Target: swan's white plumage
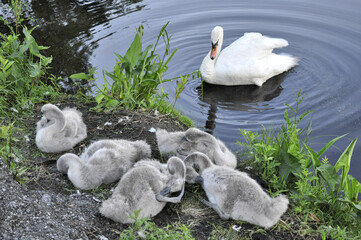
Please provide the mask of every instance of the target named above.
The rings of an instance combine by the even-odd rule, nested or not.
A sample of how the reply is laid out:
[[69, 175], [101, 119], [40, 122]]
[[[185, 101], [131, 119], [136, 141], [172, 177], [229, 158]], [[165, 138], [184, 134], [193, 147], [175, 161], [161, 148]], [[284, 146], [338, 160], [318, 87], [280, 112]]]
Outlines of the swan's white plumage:
[[86, 126], [83, 121], [82, 117], [82, 113], [74, 108], [65, 108], [61, 110], [53, 104], [45, 104], [41, 109], [43, 116], [40, 121], [37, 122], [36, 133], [36, 144], [39, 149], [44, 152], [60, 152], [64, 151], [69, 150], [87, 137], [87, 133]]
[[[289, 201], [287, 197], [283, 195], [275, 197], [270, 197], [261, 187], [256, 181], [243, 172], [224, 166], [220, 166], [213, 164], [209, 158], [204, 153], [196, 152], [187, 156], [184, 161], [187, 169], [186, 176], [187, 182], [192, 183], [197, 182], [201, 184], [207, 196], [209, 201], [202, 200], [203, 203], [212, 208], [218, 213], [221, 218], [225, 220], [229, 219], [246, 221], [266, 228], [267, 229], [275, 225], [286, 211], [288, 207]], [[193, 167], [198, 166], [199, 174]]]
[[61, 156], [57, 161], [57, 168], [59, 171], [67, 174], [70, 181], [78, 188], [85, 190], [94, 189], [103, 184], [108, 184], [118, 180], [138, 161], [151, 156], [151, 147], [144, 140], [132, 141], [118, 139], [100, 140], [90, 145], [79, 157], [76, 155], [71, 153], [67, 153]]
[[[154, 160], [143, 160], [135, 164], [133, 168], [128, 171], [121, 179], [114, 191], [111, 197], [103, 202], [99, 210], [102, 215], [115, 221], [123, 223], [123, 224], [134, 223], [135, 219], [129, 217], [134, 215], [135, 211], [139, 211], [138, 219], [152, 217], [158, 214], [165, 206], [167, 202], [175, 203], [180, 201], [184, 193], [185, 178], [186, 172], [186, 168], [183, 161], [176, 157], [171, 157], [168, 161], [166, 165]], [[167, 196], [173, 193], [181, 191], [180, 195], [176, 197]]]
[[215, 59], [211, 59], [211, 50], [205, 57], [200, 67], [200, 70], [204, 81], [211, 84], [224, 85], [254, 85], [261, 86], [270, 78], [288, 70], [298, 64], [298, 58], [285, 54], [276, 54], [272, 52], [274, 48], [280, 48], [288, 46], [288, 42], [280, 38], [271, 38], [258, 33], [246, 33], [240, 38], [227, 47], [221, 52], [223, 41], [223, 27], [217, 26], [212, 31], [211, 38], [213, 44], [217, 44]]

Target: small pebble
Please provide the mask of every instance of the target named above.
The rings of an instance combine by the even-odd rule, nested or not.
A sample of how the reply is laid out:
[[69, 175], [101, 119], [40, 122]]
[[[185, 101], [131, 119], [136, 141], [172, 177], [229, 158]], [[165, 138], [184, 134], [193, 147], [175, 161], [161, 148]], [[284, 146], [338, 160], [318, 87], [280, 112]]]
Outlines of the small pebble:
[[234, 225], [233, 224], [232, 229], [238, 232], [240, 231], [242, 227], [241, 228], [241, 224], [240, 226]]
[[99, 239], [102, 240], [108, 240], [108, 238], [102, 235], [98, 235]]
[[9, 109], [16, 113], [18, 113], [18, 110], [12, 107]]
[[108, 126], [112, 125], [112, 122], [106, 122], [105, 121], [104, 126]]
[[46, 204], [51, 203], [51, 196], [48, 194], [44, 194], [42, 197], [42, 202], [44, 203], [48, 203]]

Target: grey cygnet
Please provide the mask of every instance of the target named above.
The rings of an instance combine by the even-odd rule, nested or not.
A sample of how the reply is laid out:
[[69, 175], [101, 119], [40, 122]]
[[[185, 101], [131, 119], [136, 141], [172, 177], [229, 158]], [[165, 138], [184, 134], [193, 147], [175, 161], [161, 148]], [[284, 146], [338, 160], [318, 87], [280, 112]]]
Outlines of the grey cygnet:
[[136, 162], [142, 159], [149, 158], [151, 155], [151, 150], [149, 145], [144, 141], [112, 140], [100, 140], [90, 145], [80, 156], [70, 153], [66, 153], [59, 158], [57, 162], [57, 169], [61, 172], [67, 174], [70, 181], [78, 188], [85, 190], [94, 189], [103, 184], [108, 184], [119, 180], [134, 164]]
[[156, 132], [156, 137], [159, 149], [161, 153], [173, 152], [179, 157], [183, 159], [192, 153], [197, 152], [201, 152], [207, 155], [211, 160], [215, 164], [221, 166], [227, 166], [233, 168], [235, 168], [237, 164], [237, 160], [235, 156], [225, 145], [221, 140], [217, 139], [210, 134], [200, 130], [196, 128], [190, 128], [184, 132], [168, 132], [162, 129], [158, 129]]
[[[202, 153], [193, 153], [184, 160], [187, 167], [187, 182], [200, 183], [205, 191], [209, 201], [203, 199], [202, 202], [216, 211], [221, 218], [226, 220], [230, 218], [236, 220], [242, 220], [268, 229], [277, 223], [283, 213], [287, 210], [289, 201], [286, 196], [282, 195], [272, 198], [266, 193], [256, 181], [249, 177], [246, 173], [232, 169], [228, 167], [214, 165], [206, 155]], [[194, 169], [194, 165], [198, 165], [199, 171], [199, 175]]]
[[[136, 211], [140, 210], [138, 218], [153, 217], [159, 213], [163, 209], [167, 202], [176, 203], [180, 201], [184, 193], [185, 177], [186, 171], [184, 163], [182, 160], [176, 157], [171, 157], [166, 164], [161, 164], [160, 162], [152, 160], [143, 160], [134, 165], [134, 167], [124, 175], [115, 189], [111, 198], [103, 202], [100, 208], [100, 213], [104, 216], [122, 224], [132, 223], [136, 220], [132, 217]], [[176, 197], [170, 197], [169, 195], [174, 192], [178, 192], [181, 191], [180, 195]]]
[[45, 104], [41, 109], [43, 116], [40, 121], [37, 122], [36, 132], [36, 144], [39, 149], [44, 152], [54, 153], [69, 150], [87, 137], [87, 133], [86, 126], [83, 121], [82, 117], [82, 113], [74, 108], [65, 108], [61, 110], [53, 104]]

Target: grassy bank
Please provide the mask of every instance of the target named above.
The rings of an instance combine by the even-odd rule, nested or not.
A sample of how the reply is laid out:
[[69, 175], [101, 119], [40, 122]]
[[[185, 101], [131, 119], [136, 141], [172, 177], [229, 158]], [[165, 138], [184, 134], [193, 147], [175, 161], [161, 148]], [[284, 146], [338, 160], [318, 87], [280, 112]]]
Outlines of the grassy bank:
[[[292, 214], [302, 222], [300, 233], [307, 233], [314, 232], [318, 234], [324, 239], [357, 239], [361, 234], [361, 204], [358, 200], [361, 192], [361, 184], [348, 173], [350, 166], [353, 150], [357, 139], [353, 140], [340, 156], [335, 165], [331, 165], [327, 157], [327, 151], [334, 143], [345, 135], [333, 139], [317, 152], [311, 148], [308, 142], [312, 127], [301, 129], [298, 125], [311, 111], [299, 114], [298, 108], [303, 99], [300, 91], [296, 95], [296, 107], [285, 104], [289, 107], [284, 114], [284, 124], [272, 130], [266, 129], [259, 133], [243, 130], [239, 131], [245, 140], [237, 143], [246, 147], [245, 155], [251, 158], [249, 164], [263, 180], [269, 183], [269, 190], [272, 195], [283, 193], [287, 194], [291, 201]], [[288, 226], [293, 229], [292, 222]]]

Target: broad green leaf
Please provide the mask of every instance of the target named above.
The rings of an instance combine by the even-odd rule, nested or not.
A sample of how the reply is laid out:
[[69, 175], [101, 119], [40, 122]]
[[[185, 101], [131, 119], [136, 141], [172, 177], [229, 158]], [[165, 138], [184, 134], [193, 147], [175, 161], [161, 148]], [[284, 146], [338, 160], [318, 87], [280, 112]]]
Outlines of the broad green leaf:
[[291, 154], [288, 153], [287, 148], [287, 144], [285, 143], [282, 144], [281, 154], [280, 159], [281, 157], [279, 168], [279, 174], [281, 179], [283, 178], [287, 183], [288, 178], [291, 173], [294, 175], [300, 174], [301, 172], [301, 165], [298, 159]]
[[75, 73], [77, 74], [73, 74], [69, 76], [69, 78], [74, 79], [82, 79], [89, 80], [89, 76], [85, 73]]
[[98, 104], [100, 104], [102, 100], [103, 100], [105, 96], [102, 94], [100, 94], [96, 96], [95, 99]]
[[141, 40], [138, 32], [135, 36], [133, 41], [131, 45], [127, 51], [124, 57], [130, 64], [130, 68], [132, 69], [136, 64], [140, 56], [142, 46], [141, 45]]
[[350, 166], [351, 159], [354, 147], [356, 143], [357, 139], [357, 138], [352, 141], [342, 154], [335, 165], [336, 172], [337, 171], [339, 171], [342, 167], [342, 176], [340, 186], [341, 189], [344, 188], [345, 194], [349, 194], [350, 191], [349, 186], [349, 181], [348, 174]]
[[340, 183], [339, 182], [340, 177], [337, 173], [334, 167], [330, 164], [322, 164], [321, 166], [317, 167], [317, 171], [319, 172], [321, 176], [326, 182], [333, 192], [336, 188], [336, 185]]
[[52, 57], [46, 57], [43, 56], [41, 57], [42, 63], [43, 64], [46, 66], [52, 62]]
[[40, 76], [41, 72], [41, 65], [39, 64], [33, 63], [29, 63], [30, 67], [31, 65], [30, 72], [30, 77], [36, 77]]
[[119, 101], [114, 99], [112, 99], [108, 101], [105, 106], [107, 107], [105, 108], [112, 108], [116, 107], [119, 103]]
[[20, 56], [21, 56], [29, 49], [31, 42], [27, 41], [25, 43], [21, 45], [17, 54]]
[[41, 50], [45, 50], [50, 48], [51, 47], [43, 46], [38, 46], [38, 49]]
[[350, 187], [349, 195], [349, 199], [354, 200], [358, 200], [358, 194], [361, 193], [361, 183], [356, 180], [358, 179], [356, 179], [350, 175], [348, 175]]
[[338, 171], [342, 168], [346, 171], [345, 174], [349, 174], [348, 173], [350, 166], [351, 159], [353, 151], [354, 148], [357, 140], [357, 138], [352, 141], [342, 154], [338, 160], [335, 166], [336, 171]]
[[151, 48], [154, 46], [152, 45], [148, 45], [145, 50], [141, 52], [140, 60], [144, 61], [148, 56]]
[[311, 161], [307, 164], [306, 168], [308, 168], [309, 169], [312, 165], [316, 170], [321, 164], [321, 163], [318, 157], [317, 156], [317, 155], [312, 148], [311, 148], [306, 144], [304, 144], [304, 145], [308, 151], [311, 157]]

